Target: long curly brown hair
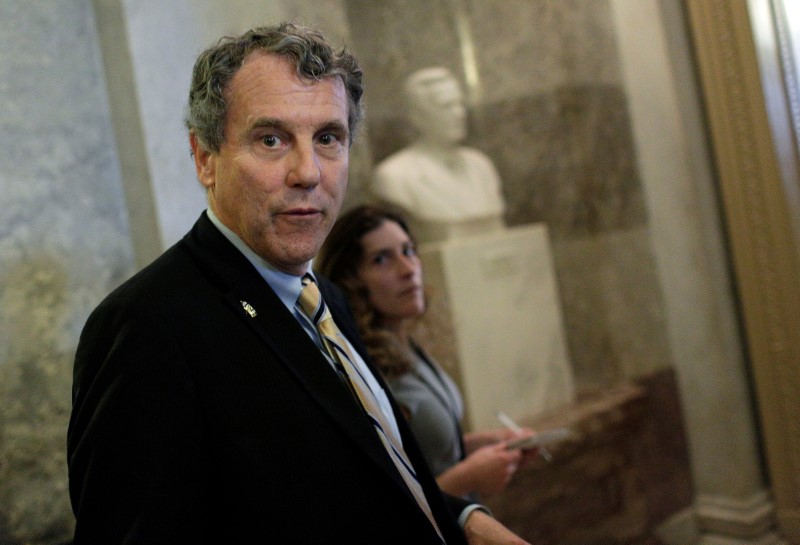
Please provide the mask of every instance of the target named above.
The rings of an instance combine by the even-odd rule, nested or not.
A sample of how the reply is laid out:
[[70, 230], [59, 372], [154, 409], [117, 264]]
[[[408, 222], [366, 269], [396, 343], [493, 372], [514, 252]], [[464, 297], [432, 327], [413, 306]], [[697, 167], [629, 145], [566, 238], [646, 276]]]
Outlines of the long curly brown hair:
[[381, 205], [368, 204], [358, 206], [345, 213], [338, 219], [314, 261], [314, 269], [341, 287], [347, 296], [356, 318], [357, 325], [370, 357], [385, 377], [394, 377], [405, 373], [412, 365], [412, 353], [409, 347], [390, 332], [381, 327], [381, 318], [369, 302], [369, 296], [365, 287], [358, 277], [358, 270], [364, 255], [362, 238], [388, 221], [395, 222], [415, 241], [406, 220], [400, 212], [393, 208]]

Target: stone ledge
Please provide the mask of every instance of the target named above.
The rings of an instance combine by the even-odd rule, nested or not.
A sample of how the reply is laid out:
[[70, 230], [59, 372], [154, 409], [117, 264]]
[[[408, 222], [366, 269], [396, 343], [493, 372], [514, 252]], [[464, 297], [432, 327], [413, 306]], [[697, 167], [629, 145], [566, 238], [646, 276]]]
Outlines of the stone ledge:
[[537, 429], [567, 426], [575, 432], [573, 436], [548, 448], [553, 459], [549, 463], [540, 457], [523, 466], [503, 493], [482, 499], [502, 522], [534, 545], [557, 543], [564, 545], [644, 544], [656, 542], [649, 538], [648, 507], [641, 480], [636, 452], [646, 408], [646, 390], [640, 386], [625, 384], [583, 398], [575, 403], [536, 418], [521, 420], [524, 425]]

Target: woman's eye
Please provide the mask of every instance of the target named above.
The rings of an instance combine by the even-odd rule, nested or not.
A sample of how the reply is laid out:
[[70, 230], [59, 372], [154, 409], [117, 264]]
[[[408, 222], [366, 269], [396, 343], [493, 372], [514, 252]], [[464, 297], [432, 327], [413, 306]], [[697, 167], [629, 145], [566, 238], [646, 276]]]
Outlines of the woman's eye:
[[403, 252], [406, 257], [411, 257], [416, 255], [417, 253], [415, 248], [413, 247], [406, 247]]

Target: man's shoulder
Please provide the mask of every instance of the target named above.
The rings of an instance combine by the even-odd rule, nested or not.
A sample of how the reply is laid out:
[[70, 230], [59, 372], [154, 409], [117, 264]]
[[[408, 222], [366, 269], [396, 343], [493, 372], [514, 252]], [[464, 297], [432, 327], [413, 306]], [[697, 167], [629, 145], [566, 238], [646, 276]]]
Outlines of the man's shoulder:
[[[206, 239], [211, 235], [217, 235], [208, 218], [202, 217], [185, 236], [176, 242], [150, 263], [139, 270], [108, 295], [107, 299], [124, 297], [142, 300], [161, 300], [173, 302], [177, 298], [186, 297], [182, 294], [198, 289], [198, 285], [209, 273], [204, 270], [209, 267], [203, 264], [216, 255], [214, 250], [208, 250], [209, 245]], [[204, 250], [211, 256], [201, 260]]]
[[191, 274], [191, 261], [180, 241], [159, 256], [153, 261], [136, 272], [113, 290], [106, 296], [100, 306], [113, 300], [125, 299], [133, 301], [163, 300], [186, 285], [186, 281]]

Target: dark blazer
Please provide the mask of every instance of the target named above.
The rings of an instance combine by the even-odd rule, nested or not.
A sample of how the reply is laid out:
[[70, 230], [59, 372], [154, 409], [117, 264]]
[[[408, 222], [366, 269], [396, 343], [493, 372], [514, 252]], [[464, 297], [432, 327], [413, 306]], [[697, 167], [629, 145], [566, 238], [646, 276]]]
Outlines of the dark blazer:
[[[81, 336], [75, 360], [72, 413], [68, 436], [69, 490], [76, 519], [75, 545], [272, 543], [341, 544], [435, 544], [438, 540], [352, 396], [303, 329], [242, 254], [213, 225], [204, 213], [186, 237], [109, 295], [90, 316]], [[404, 443], [448, 544], [466, 543], [454, 519], [465, 503], [441, 495], [401, 414], [394, 406]], [[322, 277], [319, 286], [339, 326], [361, 354], [365, 354], [343, 296]]]

